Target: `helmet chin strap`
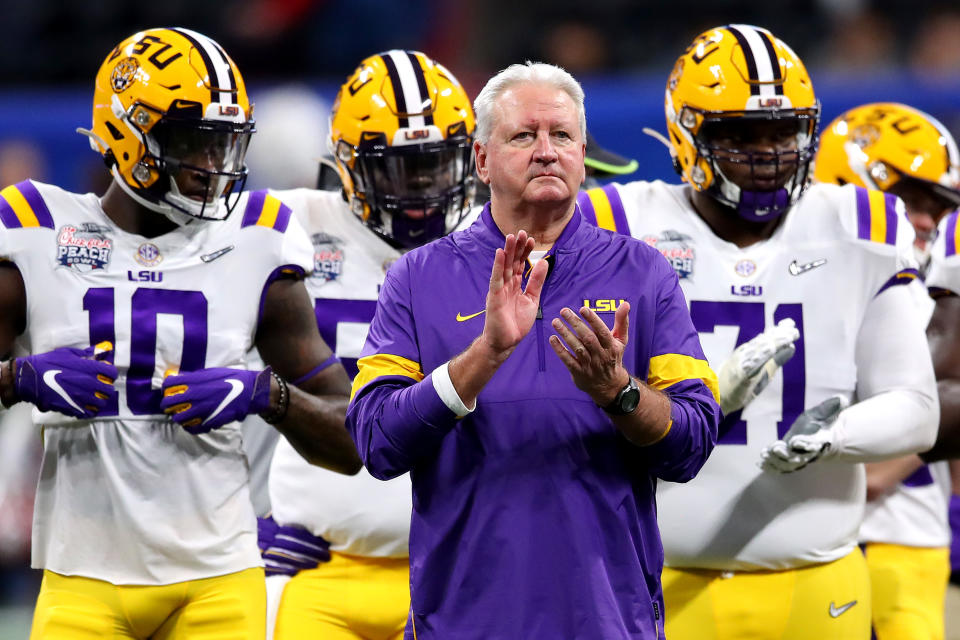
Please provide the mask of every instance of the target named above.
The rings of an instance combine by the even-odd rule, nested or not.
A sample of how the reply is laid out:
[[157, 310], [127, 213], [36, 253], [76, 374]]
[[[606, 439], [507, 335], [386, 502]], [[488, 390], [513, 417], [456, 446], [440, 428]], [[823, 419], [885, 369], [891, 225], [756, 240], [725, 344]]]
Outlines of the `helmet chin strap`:
[[[790, 195], [789, 191], [782, 187], [774, 191], [763, 191], [747, 190], [740, 187], [727, 178], [718, 167], [714, 166], [715, 179], [718, 184], [720, 192], [729, 204], [735, 204], [734, 209], [741, 218], [753, 222], [768, 222], [783, 215], [791, 208]], [[757, 212], [764, 209], [764, 213]]]
[[[789, 194], [785, 188], [780, 188], [774, 191], [754, 191], [741, 189], [740, 197], [737, 208], [737, 212], [743, 219], [759, 222], [766, 222], [774, 219], [786, 213], [790, 209]], [[757, 210], [765, 210], [767, 213], [759, 214]]]
[[166, 203], [157, 203], [149, 200], [140, 195], [132, 188], [127, 184], [118, 171], [115, 164], [111, 169], [111, 173], [115, 181], [125, 193], [139, 204], [150, 210], [163, 215], [171, 221], [179, 226], [185, 226], [199, 219], [185, 213]]

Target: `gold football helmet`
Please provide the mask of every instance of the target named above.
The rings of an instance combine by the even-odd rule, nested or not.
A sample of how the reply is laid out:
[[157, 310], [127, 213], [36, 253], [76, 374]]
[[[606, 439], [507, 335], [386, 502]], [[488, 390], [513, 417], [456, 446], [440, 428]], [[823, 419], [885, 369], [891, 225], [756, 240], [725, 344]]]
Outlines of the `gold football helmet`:
[[184, 28], [160, 28], [138, 32], [117, 45], [102, 64], [96, 77], [92, 130], [78, 130], [89, 137], [92, 148], [102, 154], [117, 184], [140, 204], [182, 225], [194, 219], [221, 220], [228, 216], [239, 196], [247, 171], [243, 161], [254, 126], [251, 107], [240, 72], [221, 47], [210, 38]]
[[930, 115], [902, 104], [892, 103], [871, 103], [854, 108], [842, 114], [824, 130], [814, 166], [814, 177], [819, 181], [841, 184], [850, 183], [887, 192], [902, 180], [914, 180], [923, 183], [939, 196], [954, 206], [960, 205], [960, 156], [955, 140], [946, 127]]
[[366, 58], [341, 87], [332, 108], [330, 144], [342, 183], [345, 197], [354, 213], [370, 228], [396, 246], [407, 247], [417, 246], [452, 231], [464, 216], [471, 203], [473, 193], [472, 146], [475, 123], [470, 99], [456, 78], [445, 68], [422, 53], [414, 51], [392, 50]]
[[908, 216], [916, 231], [915, 250], [921, 266], [927, 263], [939, 220], [947, 213], [960, 205], [960, 154], [953, 136], [941, 123], [928, 114], [899, 103], [871, 103], [854, 108], [842, 114], [824, 130], [814, 166], [814, 178], [819, 181], [839, 184], [852, 183], [862, 187], [891, 192], [905, 200]]
[[[750, 221], [765, 221], [785, 213], [799, 198], [807, 183], [809, 166], [815, 152], [820, 109], [808, 74], [802, 62], [788, 46], [765, 29], [746, 25], [729, 25], [709, 30], [699, 35], [676, 62], [667, 82], [665, 108], [669, 140], [677, 171], [696, 190], [706, 192]], [[752, 137], [758, 124], [776, 126], [779, 144], [758, 150]], [[765, 176], [752, 184], [738, 184], [720, 168], [723, 163], [741, 166], [749, 176]]]

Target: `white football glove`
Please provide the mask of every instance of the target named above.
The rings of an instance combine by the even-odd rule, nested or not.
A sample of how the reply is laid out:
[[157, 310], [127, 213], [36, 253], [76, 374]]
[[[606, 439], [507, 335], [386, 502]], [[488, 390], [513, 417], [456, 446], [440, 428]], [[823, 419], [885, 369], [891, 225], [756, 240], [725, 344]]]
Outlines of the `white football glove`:
[[784, 473], [797, 471], [818, 460], [828, 458], [833, 452], [834, 432], [831, 428], [841, 411], [850, 404], [845, 397], [837, 395], [829, 398], [812, 408], [802, 413], [795, 421], [783, 438], [766, 447], [762, 452], [760, 465], [763, 470]]
[[781, 366], [795, 354], [795, 341], [801, 337], [793, 319], [787, 318], [736, 348], [729, 358], [720, 366], [718, 377], [721, 410], [728, 414], [743, 408], [761, 393]]

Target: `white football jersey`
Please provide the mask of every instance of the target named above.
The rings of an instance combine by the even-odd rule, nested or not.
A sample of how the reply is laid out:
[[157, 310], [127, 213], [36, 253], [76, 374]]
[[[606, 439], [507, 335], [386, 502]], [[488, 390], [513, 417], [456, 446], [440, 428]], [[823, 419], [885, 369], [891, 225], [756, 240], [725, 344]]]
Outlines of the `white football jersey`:
[[[347, 476], [312, 465], [303, 459], [289, 443], [282, 439], [277, 443], [269, 473], [269, 494], [274, 517], [280, 524], [298, 524], [329, 540], [332, 550], [355, 555], [390, 557], [407, 556], [412, 496], [409, 475], [405, 474], [386, 482], [375, 479], [364, 468], [355, 476]], [[320, 334], [341, 360], [351, 378], [357, 374], [356, 365], [375, 311], [377, 298], [386, 270], [401, 254], [365, 226], [349, 209], [339, 192], [296, 189], [276, 194], [292, 207], [313, 243], [313, 273], [306, 281], [307, 289], [314, 301]]]
[[[282, 438], [276, 446], [269, 472], [269, 495], [273, 516], [280, 523], [301, 525], [330, 542], [332, 551], [371, 557], [402, 557], [407, 555], [412, 497], [409, 475], [405, 474], [385, 482], [374, 478], [363, 468], [356, 476], [345, 476], [309, 464]], [[318, 324], [322, 336], [340, 359], [351, 378], [356, 375], [358, 359], [376, 308], [377, 297], [387, 269], [402, 255], [369, 229], [350, 211], [340, 192], [297, 189], [277, 193], [292, 208], [311, 239], [314, 249], [314, 271], [306, 281], [308, 291], [314, 299]], [[466, 228], [481, 211], [478, 206], [469, 212], [458, 228]], [[250, 464], [255, 468], [260, 461], [253, 459]]]
[[[902, 481], [891, 493], [866, 503], [864, 519], [860, 529], [859, 538], [861, 543], [875, 542], [916, 547], [944, 547], [950, 545], [951, 535], [948, 519], [948, 507], [951, 485], [949, 466], [946, 461], [924, 465]], [[935, 303], [928, 295], [917, 301], [924, 318], [929, 319]]]
[[782, 569], [838, 559], [854, 548], [864, 508], [865, 480], [863, 465], [825, 462], [786, 476], [760, 470], [761, 449], [782, 437], [799, 414], [836, 393], [856, 402], [857, 376], [855, 353], [858, 331], [870, 301], [885, 287], [916, 278], [911, 246], [913, 234], [896, 198], [850, 186], [816, 185], [810, 188], [769, 239], [742, 249], [717, 237], [691, 206], [689, 187], [658, 182], [606, 186], [581, 196], [582, 209], [604, 227], [604, 221], [658, 248], [676, 270], [710, 366], [718, 368], [736, 347], [783, 319], [792, 318], [800, 332], [795, 354], [751, 405], [725, 417], [720, 426], [718, 444], [698, 476], [688, 484], [661, 483], [658, 492], [658, 517], [668, 566], [737, 570]]
[[247, 471], [237, 422], [200, 436], [190, 435], [160, 411], [160, 383], [166, 369], [192, 370], [213, 367], [243, 367], [257, 327], [263, 291], [280, 271], [305, 272], [312, 268], [310, 243], [288, 208], [264, 191], [243, 194], [233, 214], [224, 222], [194, 223], [150, 239], [120, 230], [105, 214], [96, 195], [72, 194], [50, 185], [27, 181], [0, 191], [0, 256], [15, 262], [26, 284], [28, 325], [22, 341], [33, 354], [61, 347], [83, 348], [107, 340], [115, 344], [117, 402], [93, 420], [79, 420], [56, 413], [35, 413], [34, 420], [43, 425], [44, 452], [34, 515], [33, 566], [66, 575], [81, 575], [119, 584], [159, 585], [220, 575], [260, 565], [255, 521], [247, 490]]
[[[891, 494], [867, 504], [866, 515], [860, 531], [860, 540], [866, 542], [881, 542], [922, 547], [941, 547], [950, 545], [951, 533], [948, 518], [948, 508], [951, 489], [949, 466], [945, 461], [923, 466], [909, 477]], [[946, 290], [960, 295], [960, 258], [957, 254], [958, 241], [957, 212], [953, 212], [940, 221], [937, 238], [931, 252], [931, 259], [926, 284], [934, 296]]]

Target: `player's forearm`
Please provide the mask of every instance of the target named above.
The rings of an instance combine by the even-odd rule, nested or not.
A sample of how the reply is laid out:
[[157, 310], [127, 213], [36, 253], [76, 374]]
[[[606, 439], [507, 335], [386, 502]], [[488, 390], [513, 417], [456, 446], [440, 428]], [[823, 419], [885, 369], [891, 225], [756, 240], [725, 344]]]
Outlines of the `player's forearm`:
[[832, 427], [835, 433], [833, 448], [837, 459], [856, 462], [875, 462], [927, 450], [933, 445], [937, 435], [939, 408], [935, 392], [931, 384], [931, 389], [919, 388], [897, 389], [878, 394], [858, 403], [843, 411]]
[[[343, 395], [314, 396], [288, 384], [289, 402], [284, 418], [274, 425], [286, 438], [302, 457], [312, 464], [350, 475], [356, 474], [361, 469], [361, 461], [349, 433], [345, 427], [345, 417], [349, 398]], [[274, 380], [271, 398], [273, 408], [279, 401], [279, 391]]]
[[924, 464], [920, 457], [914, 454], [877, 463], [870, 463], [866, 465], [867, 486], [867, 500], [874, 500], [891, 492], [904, 480]]

